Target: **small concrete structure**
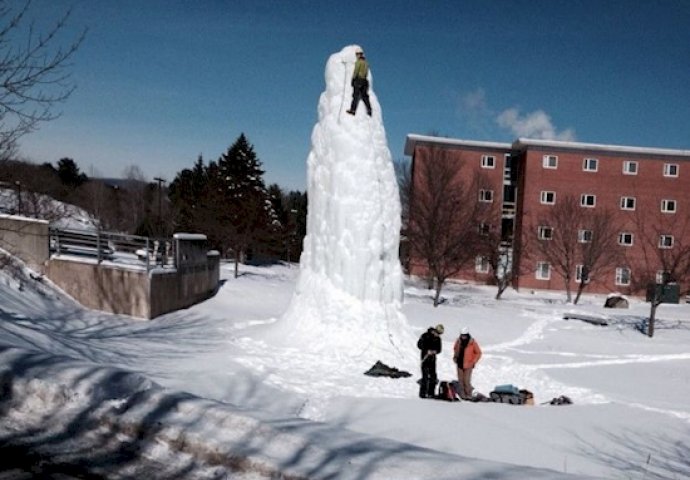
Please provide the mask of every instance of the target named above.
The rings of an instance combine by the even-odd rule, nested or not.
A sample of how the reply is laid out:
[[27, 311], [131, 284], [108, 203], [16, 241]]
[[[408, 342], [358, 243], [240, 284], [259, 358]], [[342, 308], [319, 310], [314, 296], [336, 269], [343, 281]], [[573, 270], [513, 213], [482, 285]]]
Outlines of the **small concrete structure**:
[[92, 309], [150, 319], [166, 313], [190, 306], [212, 296], [218, 288], [220, 260], [218, 251], [207, 251], [206, 236], [199, 234], [175, 234], [173, 238], [175, 257], [175, 266], [149, 269], [145, 263], [140, 266], [118, 264], [95, 257], [68, 255], [56, 255], [50, 257], [50, 237], [48, 222], [19, 216], [0, 215], [0, 247], [23, 260], [30, 268], [45, 274], [56, 285], [81, 304]]
[[219, 285], [219, 253], [212, 251], [206, 255], [207, 262], [203, 265], [196, 265], [194, 269], [186, 268], [155, 269], [148, 271], [141, 269], [128, 269], [103, 263], [89, 262], [82, 260], [54, 258], [49, 261], [46, 271], [47, 276], [58, 286], [80, 303], [89, 308], [115, 313], [150, 319], [166, 313], [191, 306], [213, 295]]

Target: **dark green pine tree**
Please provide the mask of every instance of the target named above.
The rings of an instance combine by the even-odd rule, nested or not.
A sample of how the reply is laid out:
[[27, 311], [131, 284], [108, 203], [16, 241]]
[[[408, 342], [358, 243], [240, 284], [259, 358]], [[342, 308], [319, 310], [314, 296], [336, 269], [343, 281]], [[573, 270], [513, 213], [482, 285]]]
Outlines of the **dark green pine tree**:
[[205, 231], [206, 226], [204, 221], [208, 214], [205, 210], [207, 206], [204, 200], [207, 183], [207, 172], [201, 154], [192, 169], [185, 169], [178, 173], [168, 188], [168, 193], [174, 213], [174, 226], [177, 231], [197, 232]]
[[256, 254], [261, 248], [262, 244], [277, 228], [278, 222], [263, 180], [264, 171], [252, 145], [242, 133], [228, 151], [219, 158], [214, 178], [210, 179], [212, 200], [215, 206], [217, 219], [222, 237], [221, 242], [233, 252], [235, 260], [235, 276], [237, 276], [239, 262], [245, 260], [250, 252]]

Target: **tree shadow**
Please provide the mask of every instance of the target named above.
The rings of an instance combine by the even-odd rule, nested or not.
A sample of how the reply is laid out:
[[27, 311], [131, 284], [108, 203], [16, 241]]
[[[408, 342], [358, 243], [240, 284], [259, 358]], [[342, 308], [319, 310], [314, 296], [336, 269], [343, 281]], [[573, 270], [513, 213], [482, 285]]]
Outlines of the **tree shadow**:
[[[556, 472], [465, 458], [428, 450], [404, 443], [355, 433], [344, 428], [351, 419], [346, 416], [333, 423], [318, 423], [292, 417], [264, 420], [231, 405], [199, 398], [187, 393], [167, 390], [151, 383], [141, 375], [112, 368], [98, 367], [40, 353], [0, 348], [3, 368], [0, 372], [0, 413], [9, 418], [21, 418], [25, 421], [12, 425], [0, 424], [0, 479], [5, 474], [24, 474], [26, 478], [149, 478], [153, 479], [234, 478], [235, 474], [250, 474], [254, 478], [292, 479], [354, 479], [379, 478], [390, 472], [389, 478], [426, 478], [430, 470], [436, 478], [461, 478], [484, 479], [513, 478], [552, 479], [562, 476]], [[30, 407], [38, 396], [46, 402], [28, 419]], [[150, 455], [151, 445], [165, 446], [168, 456]], [[46, 400], [43, 396], [56, 393], [56, 384], [62, 388], [55, 397]], [[45, 390], [26, 388], [44, 382]]]
[[[642, 315], [617, 315], [612, 317], [611, 325], [621, 329], [625, 329], [634, 330], [642, 334], [647, 335], [649, 317]], [[676, 319], [661, 318], [657, 317], [655, 320], [655, 331], [668, 330], [690, 330], [690, 322]]]
[[647, 480], [660, 480], [690, 478], [690, 432], [685, 429], [684, 438], [675, 437], [663, 432], [653, 433], [636, 431], [631, 428], [623, 432], [612, 432], [602, 431], [601, 433], [613, 447], [604, 450], [599, 443], [595, 444], [578, 437], [581, 446], [579, 450], [581, 454], [596, 461], [612, 470], [624, 472], [631, 478], [643, 478]]

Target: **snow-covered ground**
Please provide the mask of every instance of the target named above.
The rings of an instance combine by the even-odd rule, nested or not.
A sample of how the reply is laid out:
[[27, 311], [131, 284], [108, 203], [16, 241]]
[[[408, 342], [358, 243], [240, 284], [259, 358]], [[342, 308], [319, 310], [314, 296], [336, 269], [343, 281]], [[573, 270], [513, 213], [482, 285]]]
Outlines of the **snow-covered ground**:
[[[507, 292], [504, 300], [494, 301], [491, 287], [453, 285], [445, 291], [446, 303], [433, 309], [430, 292], [414, 281], [407, 281], [403, 309], [413, 336], [421, 334], [428, 326], [442, 323], [447, 327], [439, 367], [441, 379], [454, 379], [451, 357], [452, 340], [467, 325], [485, 352], [475, 372], [475, 387], [486, 394], [497, 384], [512, 383], [535, 392], [535, 407], [417, 399], [418, 351], [412, 344], [396, 367], [413, 372], [411, 378], [391, 379], [366, 377], [359, 365], [377, 362], [365, 352], [352, 352], [352, 358], [320, 354], [294, 344], [276, 347], [272, 326], [289, 306], [299, 269], [296, 265], [241, 268], [242, 276], [232, 279], [233, 266], [222, 266], [223, 283], [216, 296], [196, 306], [149, 321], [85, 310], [62, 296], [46, 282], [0, 275], [0, 449], [3, 457], [0, 478], [25, 478], [54, 474], [79, 477], [88, 473], [110, 478], [278, 478], [280, 474], [311, 478], [555, 478], [564, 473], [609, 478], [653, 479], [690, 477], [690, 305], [662, 305], [655, 337], [651, 340], [635, 328], [648, 312], [648, 305], [633, 300], [629, 310], [604, 310], [602, 297], [586, 296], [582, 306], [565, 305], [561, 293]], [[568, 310], [609, 316], [614, 323], [606, 328], [561, 318]], [[568, 395], [575, 403], [569, 406], [539, 405], [558, 395]]]

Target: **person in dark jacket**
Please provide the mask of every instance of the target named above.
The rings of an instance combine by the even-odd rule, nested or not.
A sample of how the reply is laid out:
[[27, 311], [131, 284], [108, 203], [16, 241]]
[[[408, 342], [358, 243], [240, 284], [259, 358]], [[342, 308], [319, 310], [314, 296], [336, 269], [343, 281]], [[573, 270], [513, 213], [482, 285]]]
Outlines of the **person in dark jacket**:
[[358, 47], [355, 53], [357, 58], [355, 65], [351, 82], [353, 89], [353, 97], [350, 109], [346, 112], [354, 116], [360, 99], [363, 101], [367, 109], [367, 113], [370, 117], [372, 114], [372, 110], [369, 99], [368, 91], [369, 85], [368, 78], [368, 71], [369, 67], [362, 49]]
[[419, 394], [420, 398], [435, 398], [435, 388], [438, 381], [436, 370], [436, 355], [441, 352], [442, 344], [440, 336], [444, 331], [444, 325], [440, 324], [435, 327], [430, 327], [425, 333], [421, 335], [417, 343], [418, 348], [420, 349], [422, 378], [420, 382], [420, 389]]

